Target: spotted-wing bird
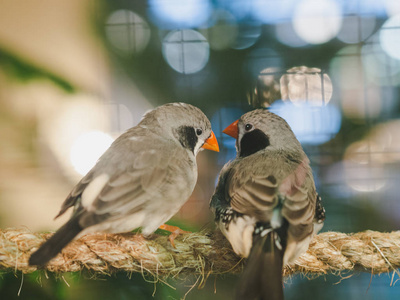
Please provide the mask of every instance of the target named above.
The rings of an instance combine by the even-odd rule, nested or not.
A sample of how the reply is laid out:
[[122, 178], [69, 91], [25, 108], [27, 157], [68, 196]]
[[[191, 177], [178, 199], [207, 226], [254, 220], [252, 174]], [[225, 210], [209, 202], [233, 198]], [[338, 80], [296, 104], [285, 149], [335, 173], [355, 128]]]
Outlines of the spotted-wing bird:
[[[317, 195], [309, 160], [288, 124], [284, 119], [266, 110], [258, 109], [245, 114], [223, 131], [236, 139], [237, 157], [232, 161], [227, 163], [221, 171], [215, 192], [211, 199], [210, 206], [214, 214], [217, 225], [229, 241], [236, 253], [248, 259], [237, 289], [236, 298], [241, 300], [264, 299], [283, 299], [282, 274], [283, 266], [293, 261], [307, 250], [312, 237], [322, 226], [324, 212]], [[317, 205], [321, 206], [318, 214], [316, 211]]]

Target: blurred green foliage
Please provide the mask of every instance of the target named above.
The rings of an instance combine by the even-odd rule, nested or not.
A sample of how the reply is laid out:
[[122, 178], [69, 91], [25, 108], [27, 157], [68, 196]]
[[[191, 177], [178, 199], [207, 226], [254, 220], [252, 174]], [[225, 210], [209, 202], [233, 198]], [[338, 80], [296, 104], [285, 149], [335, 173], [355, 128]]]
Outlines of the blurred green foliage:
[[37, 66], [21, 57], [18, 56], [14, 53], [9, 52], [3, 49], [0, 49], [0, 66], [11, 76], [23, 82], [25, 82], [37, 79], [45, 79], [49, 80], [55, 84], [68, 93], [74, 93], [77, 89], [70, 83], [66, 80], [59, 76], [44, 69], [39, 66]]

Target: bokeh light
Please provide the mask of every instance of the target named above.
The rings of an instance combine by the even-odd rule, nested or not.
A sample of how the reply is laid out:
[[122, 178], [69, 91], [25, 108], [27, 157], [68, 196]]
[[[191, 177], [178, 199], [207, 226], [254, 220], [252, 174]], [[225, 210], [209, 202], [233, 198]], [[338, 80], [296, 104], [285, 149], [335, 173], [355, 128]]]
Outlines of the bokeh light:
[[400, 60], [394, 58], [386, 53], [381, 46], [380, 41], [379, 43], [380, 38], [379, 34], [373, 34], [362, 47], [362, 56], [363, 66], [367, 80], [372, 83], [391, 86], [397, 86], [400, 82]]
[[216, 10], [213, 14], [210, 22], [212, 25], [211, 27], [204, 29], [200, 29], [199, 32], [203, 34], [209, 43], [211, 48], [218, 51], [228, 49], [234, 46], [238, 35], [238, 25], [236, 19], [232, 14], [227, 11], [223, 10]]
[[148, 5], [148, 13], [151, 21], [161, 28], [167, 29], [188, 28], [197, 27], [207, 22], [212, 12], [212, 7], [209, 0], [149, 0]]
[[177, 30], [171, 32], [164, 38], [162, 48], [163, 57], [172, 68], [180, 73], [187, 74], [195, 73], [203, 69], [208, 62], [210, 50], [209, 45], [205, 37], [198, 32], [193, 30]]
[[380, 30], [380, 34], [379, 36], [380, 40], [380, 44], [383, 50], [390, 56], [395, 59], [400, 60], [400, 14], [392, 17], [385, 21]]
[[110, 133], [111, 124], [109, 107], [105, 105], [103, 100], [86, 94], [79, 93], [73, 97], [69, 96], [69, 101], [63, 101], [56, 104], [54, 110], [47, 110], [48, 117], [43, 119], [40, 125], [40, 138], [46, 145], [59, 165], [64, 175], [74, 181], [80, 177], [75, 168], [71, 163], [70, 159], [71, 155], [71, 147], [82, 134], [89, 132], [103, 132]]
[[341, 1], [335, 0], [340, 3], [343, 11], [344, 15], [354, 15], [367, 16], [374, 15], [378, 17], [386, 17], [386, 12], [384, 4], [385, 0], [381, 1], [371, 0], [361, 0], [345, 1]]
[[119, 52], [126, 55], [138, 53], [142, 52], [148, 44], [150, 39], [151, 31], [146, 21], [141, 17], [135, 13], [129, 10], [117, 10], [110, 14], [106, 22], [105, 33], [108, 40], [114, 49]]
[[334, 81], [339, 85], [340, 89], [351, 90], [357, 89], [362, 87], [364, 79], [363, 72], [363, 67], [361, 57], [361, 48], [355, 45], [353, 46], [347, 46], [338, 51], [335, 56], [330, 63], [330, 73]]
[[[330, 73], [337, 86], [338, 98], [340, 99], [343, 112], [346, 116], [354, 121], [363, 120], [371, 118], [377, 118], [384, 113], [390, 113], [396, 106], [398, 102], [396, 89], [394, 88], [396, 72], [396, 66], [398, 63], [379, 50], [379, 45], [368, 43], [361, 48], [357, 45], [344, 47], [339, 51], [331, 61], [330, 66]], [[390, 66], [385, 65], [385, 58], [394, 63]], [[387, 82], [387, 86], [380, 86], [383, 82]]]
[[248, 101], [250, 105], [254, 108], [264, 107], [265, 108], [269, 107], [273, 102], [282, 98], [281, 93], [280, 79], [282, 72], [279, 68], [266, 68], [259, 73], [255, 87], [248, 95]]
[[385, 186], [386, 182], [384, 178], [384, 169], [382, 163], [376, 159], [376, 153], [380, 155], [382, 148], [378, 145], [369, 141], [360, 141], [352, 144], [347, 148], [344, 157], [344, 164], [345, 180], [350, 187], [355, 190], [361, 192], [372, 192], [380, 190]]
[[344, 17], [341, 29], [337, 36], [337, 38], [343, 42], [350, 44], [359, 43], [369, 37], [374, 32], [376, 24], [376, 17], [373, 15], [364, 16], [356, 15], [349, 15]]
[[306, 40], [301, 39], [295, 31], [293, 27], [293, 23], [289, 22], [290, 23], [284, 22], [283, 23], [279, 23], [275, 25], [275, 31], [276, 37], [281, 43], [290, 47], [303, 47], [307, 45], [309, 44], [305, 41]]
[[272, 0], [254, 0], [251, 7], [252, 9], [251, 13], [253, 18], [265, 24], [272, 24], [284, 21], [287, 21], [291, 19], [295, 5], [297, 2], [297, 0], [278, 0], [280, 1]]
[[304, 66], [297, 67], [290, 68], [281, 78], [280, 81], [282, 100], [285, 101], [290, 101], [296, 105], [300, 105], [307, 103], [312, 106], [322, 106], [327, 104], [331, 100], [333, 88], [332, 83], [328, 74], [324, 73], [318, 68], [312, 68]]
[[255, 78], [266, 68], [272, 68], [280, 70], [282, 67], [283, 63], [281, 55], [278, 52], [271, 48], [265, 47], [267, 48], [257, 48], [251, 51], [246, 57], [246, 61], [245, 66], [247, 74]]
[[343, 112], [346, 117], [354, 121], [363, 123], [367, 120], [374, 119], [378, 118], [382, 113], [382, 102], [383, 104], [380, 88], [379, 86], [374, 84], [370, 84], [367, 88], [363, 89], [356, 89], [342, 90], [340, 97]]
[[376, 125], [370, 132], [366, 138], [366, 140], [371, 141], [374, 145], [378, 145], [379, 147], [374, 155], [377, 161], [390, 165], [400, 162], [400, 119], [391, 121]]
[[396, 0], [384, 0], [384, 3], [386, 11], [389, 16], [394, 16], [400, 14], [400, 1]]
[[297, 6], [293, 18], [294, 29], [299, 36], [308, 43], [315, 44], [319, 44], [327, 42], [336, 36], [341, 28], [342, 18], [342, 12], [338, 3], [333, 0], [302, 0]]
[[341, 114], [338, 108], [331, 104], [327, 104], [326, 106], [316, 107], [307, 103], [304, 103], [300, 105], [295, 105], [289, 102], [276, 101], [271, 105], [270, 110], [285, 119], [291, 127], [296, 136], [301, 143], [312, 145], [318, 145], [330, 141], [339, 132], [341, 125]]
[[400, 161], [400, 131], [400, 119], [379, 124], [373, 128], [364, 139], [352, 143], [346, 150], [344, 157], [344, 161], [346, 181], [351, 188], [360, 192], [372, 192], [380, 190], [387, 185], [386, 176], [392, 166], [396, 166]]
[[218, 6], [226, 9], [234, 15], [236, 19], [241, 21], [246, 18], [247, 19], [251, 16], [252, 4], [253, 0], [246, 1], [240, 0], [216, 0]]
[[238, 32], [236, 40], [233, 46], [231, 47], [234, 49], [241, 50], [246, 49], [254, 45], [257, 41], [261, 35], [262, 30], [261, 25], [259, 22], [252, 21], [248, 21], [246, 22], [240, 23], [238, 26]]
[[70, 160], [74, 168], [80, 175], [84, 175], [95, 165], [97, 161], [100, 157], [109, 147], [113, 141], [113, 138], [109, 135], [103, 132], [97, 131], [82, 133], [74, 142], [71, 147], [70, 152]]

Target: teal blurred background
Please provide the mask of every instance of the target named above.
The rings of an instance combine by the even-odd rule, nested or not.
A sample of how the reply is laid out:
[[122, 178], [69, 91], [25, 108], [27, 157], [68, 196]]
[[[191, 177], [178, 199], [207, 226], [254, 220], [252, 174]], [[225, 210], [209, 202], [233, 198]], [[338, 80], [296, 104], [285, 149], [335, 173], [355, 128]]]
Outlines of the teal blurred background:
[[[137, 124], [144, 112], [163, 103], [181, 101], [199, 106], [210, 119], [220, 144], [220, 153], [203, 152], [198, 156], [199, 180], [193, 195], [171, 222], [189, 230], [212, 229], [214, 225], [208, 205], [220, 169], [224, 163], [235, 156], [234, 140], [220, 134], [222, 129], [247, 111], [260, 107], [267, 108], [283, 117], [289, 122], [310, 158], [317, 186], [327, 211], [324, 231], [356, 232], [369, 229], [383, 231], [398, 230], [400, 223], [400, 95], [400, 2], [396, 0], [133, 0], [96, 1], [92, 0], [72, 0], [66, 1], [33, 0], [24, 2], [0, 1], [0, 228], [25, 226], [34, 231], [56, 230], [69, 216], [53, 221], [63, 200], [77, 181], [87, 172], [113, 140], [125, 130]], [[167, 284], [147, 282], [139, 275], [120, 274], [93, 279], [93, 273], [64, 274], [63, 278], [38, 272], [33, 274], [0, 274], [0, 299], [170, 299], [182, 299], [196, 281], [195, 277], [184, 280], [169, 279]], [[348, 278], [330, 275], [311, 280], [298, 275], [286, 280], [285, 289], [286, 299], [396, 299], [400, 294], [397, 275], [387, 274], [376, 276], [360, 273]], [[185, 299], [231, 299], [237, 276], [228, 275], [209, 278], [204, 289], [192, 288]]]

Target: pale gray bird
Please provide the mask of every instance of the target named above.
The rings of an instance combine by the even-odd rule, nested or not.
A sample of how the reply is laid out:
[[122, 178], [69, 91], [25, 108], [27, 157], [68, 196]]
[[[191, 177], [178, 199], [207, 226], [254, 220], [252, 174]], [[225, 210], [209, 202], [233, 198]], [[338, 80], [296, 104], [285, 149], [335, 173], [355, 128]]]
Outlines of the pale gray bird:
[[294, 260], [307, 250], [313, 235], [321, 228], [325, 215], [315, 188], [312, 172], [306, 155], [291, 129], [284, 119], [266, 110], [258, 109], [244, 115], [225, 129], [224, 133], [236, 138], [237, 157], [225, 165], [221, 171], [218, 183], [210, 204], [218, 226], [231, 244], [235, 252], [243, 257], [248, 257], [245, 269], [237, 289], [236, 299], [283, 299], [282, 276], [282, 267]]
[[75, 237], [92, 232], [105, 232], [112, 233], [127, 232], [142, 226], [142, 234], [148, 235], [155, 231], [159, 226], [171, 218], [181, 207], [191, 194], [197, 181], [197, 172], [196, 155], [202, 148], [219, 151], [218, 144], [208, 119], [201, 110], [191, 105], [183, 103], [173, 103], [161, 106], [146, 113], [138, 125], [128, 130], [113, 142], [109, 149], [104, 153], [93, 168], [81, 180], [73, 189], [64, 202], [57, 217], [63, 214], [69, 208], [74, 206], [74, 211], [69, 221], [63, 226], [30, 257], [29, 264], [42, 266], [59, 253]]

